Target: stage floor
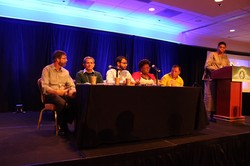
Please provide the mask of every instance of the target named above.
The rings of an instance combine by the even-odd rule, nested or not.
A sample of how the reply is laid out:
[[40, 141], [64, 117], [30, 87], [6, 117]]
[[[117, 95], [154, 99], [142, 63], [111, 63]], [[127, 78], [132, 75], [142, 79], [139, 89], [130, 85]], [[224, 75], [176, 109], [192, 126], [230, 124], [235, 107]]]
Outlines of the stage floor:
[[[217, 121], [217, 123], [210, 123], [207, 128], [200, 131], [195, 132], [191, 135], [187, 135], [179, 137], [166, 138], [154, 140], [150, 140], [139, 142], [133, 142], [120, 144], [104, 145], [97, 148], [78, 150], [74, 144], [74, 137], [72, 134], [68, 140], [59, 136], [55, 136], [54, 129], [54, 123], [50, 112], [45, 113], [40, 131], [37, 128], [38, 112], [27, 112], [25, 113], [0, 113], [0, 159], [1, 165], [42, 165], [48, 163], [51, 165], [55, 164], [66, 165], [81, 165], [85, 163], [84, 165], [100, 165], [97, 163], [108, 163], [115, 159], [119, 164], [119, 160], [123, 160], [132, 156], [142, 157], [158, 153], [158, 154], [169, 153], [175, 149], [185, 146], [188, 148], [193, 147], [190, 145], [197, 145], [202, 143], [209, 144], [219, 140], [221, 142], [235, 138], [250, 137], [250, 117], [246, 116], [245, 122], [233, 122]], [[69, 127], [73, 130], [73, 125]], [[250, 164], [247, 160], [245, 163]]]

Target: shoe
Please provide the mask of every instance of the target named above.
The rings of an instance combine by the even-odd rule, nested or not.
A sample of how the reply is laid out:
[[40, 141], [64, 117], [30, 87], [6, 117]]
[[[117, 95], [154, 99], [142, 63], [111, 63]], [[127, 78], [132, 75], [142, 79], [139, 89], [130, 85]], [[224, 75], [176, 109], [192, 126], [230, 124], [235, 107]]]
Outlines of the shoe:
[[69, 130], [67, 124], [65, 125], [66, 124], [59, 126], [59, 128], [58, 135], [63, 137], [67, 137], [67, 136], [69, 132]]
[[62, 137], [66, 137], [67, 136], [67, 132], [62, 129], [59, 129], [58, 134], [58, 135]]
[[208, 120], [211, 122], [217, 123], [216, 122], [218, 121], [213, 117], [212, 117]]

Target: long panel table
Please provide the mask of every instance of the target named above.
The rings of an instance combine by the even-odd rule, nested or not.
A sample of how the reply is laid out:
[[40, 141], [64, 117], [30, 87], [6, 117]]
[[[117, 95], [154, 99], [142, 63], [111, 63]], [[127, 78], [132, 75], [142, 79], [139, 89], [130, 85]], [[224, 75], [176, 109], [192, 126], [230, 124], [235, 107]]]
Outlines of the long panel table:
[[143, 140], [160, 138], [190, 134], [195, 130], [199, 130], [204, 128], [208, 125], [207, 114], [206, 114], [203, 100], [202, 89], [195, 87], [158, 87], [154, 86], [150, 87], [136, 86], [116, 86], [94, 85], [77, 85], [77, 98], [78, 108], [75, 132], [76, 130], [76, 145], [80, 148], [91, 148], [103, 144], [108, 144]]

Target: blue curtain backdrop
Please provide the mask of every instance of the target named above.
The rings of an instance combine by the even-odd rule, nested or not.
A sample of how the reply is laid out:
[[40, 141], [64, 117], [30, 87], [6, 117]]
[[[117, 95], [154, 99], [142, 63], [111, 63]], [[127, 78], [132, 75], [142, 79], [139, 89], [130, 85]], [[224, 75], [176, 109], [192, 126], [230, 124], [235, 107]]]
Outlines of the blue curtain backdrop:
[[[0, 112], [14, 111], [15, 105], [19, 103], [23, 104], [25, 109], [29, 111], [34, 111], [39, 110], [42, 106], [40, 102], [39, 91], [37, 85], [37, 79], [41, 76], [41, 72], [44, 67], [52, 62], [52, 58], [51, 54], [58, 49], [64, 50], [68, 56], [68, 62], [66, 67], [70, 72], [73, 79], [78, 70], [82, 69], [82, 61], [85, 56], [93, 56], [96, 60], [96, 65], [95, 70], [100, 71], [105, 79], [109, 64], [115, 65], [115, 60], [118, 55], [125, 55], [128, 59], [128, 69], [131, 73], [138, 70], [138, 62], [142, 59], [147, 58], [161, 70], [159, 78], [170, 71], [173, 64], [178, 64], [182, 67], [182, 71], [181, 75], [184, 80], [186, 86], [191, 86], [195, 82], [202, 84], [201, 78], [206, 57], [207, 48], [194, 47], [156, 40], [140, 37], [88, 29], [44, 23], [11, 19], [3, 18], [0, 17], [0, 34], [1, 38], [0, 45], [0, 67], [1, 87], [0, 101], [1, 107]], [[151, 72], [154, 73], [153, 69]]]

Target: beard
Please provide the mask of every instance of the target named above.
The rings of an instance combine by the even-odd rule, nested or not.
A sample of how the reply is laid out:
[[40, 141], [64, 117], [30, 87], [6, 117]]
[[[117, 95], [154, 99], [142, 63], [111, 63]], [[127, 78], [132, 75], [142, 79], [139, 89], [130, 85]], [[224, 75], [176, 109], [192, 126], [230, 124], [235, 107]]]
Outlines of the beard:
[[120, 66], [121, 71], [122, 70], [126, 70], [126, 67]]
[[63, 67], [67, 66], [66, 65], [66, 62], [62, 63], [64, 62], [59, 62], [59, 65]]

